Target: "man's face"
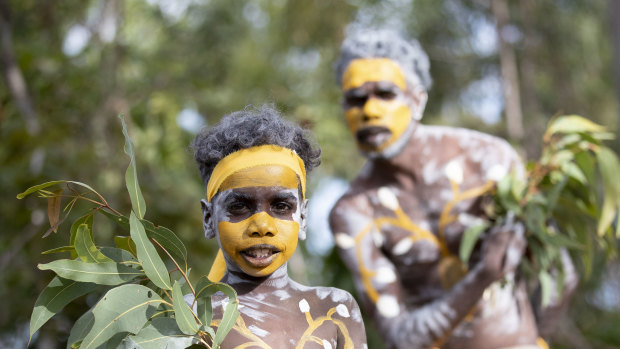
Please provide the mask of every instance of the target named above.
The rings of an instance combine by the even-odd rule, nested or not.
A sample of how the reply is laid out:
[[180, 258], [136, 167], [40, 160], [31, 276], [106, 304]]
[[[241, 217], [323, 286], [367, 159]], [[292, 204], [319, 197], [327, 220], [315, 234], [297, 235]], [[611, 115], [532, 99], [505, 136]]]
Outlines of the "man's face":
[[342, 87], [344, 95], [343, 105], [346, 119], [350, 131], [356, 138], [358, 146], [362, 151], [370, 153], [380, 153], [398, 140], [405, 132], [412, 121], [411, 107], [414, 101], [407, 92], [406, 80], [398, 64], [391, 60], [384, 58], [373, 58], [371, 59], [356, 59], [349, 64], [343, 75]]
[[299, 192], [297, 175], [291, 169], [281, 166], [259, 166], [239, 171], [228, 177], [222, 185], [219, 193], [212, 201], [213, 213], [211, 219], [215, 219], [217, 235], [221, 247], [228, 262], [236, 264], [247, 274], [257, 277], [268, 276], [287, 262], [297, 247], [299, 228], [302, 223], [302, 199]]

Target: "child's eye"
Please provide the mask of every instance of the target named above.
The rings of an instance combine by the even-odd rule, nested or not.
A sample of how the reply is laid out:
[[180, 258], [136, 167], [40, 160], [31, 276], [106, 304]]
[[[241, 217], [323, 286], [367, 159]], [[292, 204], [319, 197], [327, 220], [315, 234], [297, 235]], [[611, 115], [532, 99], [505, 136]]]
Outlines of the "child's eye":
[[230, 203], [227, 207], [227, 210], [231, 212], [239, 212], [244, 210], [247, 209], [247, 205], [245, 203], [241, 202], [232, 202], [234, 203]]

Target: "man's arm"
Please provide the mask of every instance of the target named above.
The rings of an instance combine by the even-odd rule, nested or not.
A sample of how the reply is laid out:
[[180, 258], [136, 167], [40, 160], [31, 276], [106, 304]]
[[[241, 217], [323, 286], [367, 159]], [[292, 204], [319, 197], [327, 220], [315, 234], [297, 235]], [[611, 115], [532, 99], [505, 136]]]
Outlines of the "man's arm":
[[372, 229], [367, 228], [371, 221], [371, 212], [364, 212], [364, 205], [357, 205], [353, 202], [341, 199], [332, 212], [330, 219], [330, 224], [335, 237], [340, 255], [353, 274], [358, 292], [364, 308], [375, 320], [389, 347], [427, 348], [445, 339], [450, 333], [469, 313], [478, 302], [487, 287], [517, 266], [525, 244], [522, 226], [516, 225], [497, 228], [490, 232], [484, 244], [483, 256], [480, 262], [450, 290], [440, 297], [420, 307], [415, 308], [409, 307], [404, 303], [403, 294], [408, 293], [402, 287], [393, 264], [384, 256], [373, 240]]

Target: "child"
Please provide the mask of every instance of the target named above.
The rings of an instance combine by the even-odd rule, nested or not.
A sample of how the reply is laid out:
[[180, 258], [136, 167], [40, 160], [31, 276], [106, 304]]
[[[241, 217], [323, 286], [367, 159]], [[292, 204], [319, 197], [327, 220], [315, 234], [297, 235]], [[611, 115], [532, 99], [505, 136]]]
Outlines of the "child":
[[[222, 344], [222, 348], [366, 348], [366, 337], [358, 304], [348, 292], [333, 288], [303, 286], [290, 279], [287, 273], [287, 261], [296, 249], [298, 239], [305, 239], [307, 202], [305, 198], [306, 174], [320, 163], [320, 149], [314, 148], [307, 135], [301, 128], [282, 119], [276, 110], [265, 106], [260, 109], [239, 111], [224, 117], [219, 124], [200, 133], [194, 141], [195, 157], [207, 189], [206, 199], [201, 200], [204, 217], [204, 229], [207, 238], [217, 238], [226, 264], [226, 272], [220, 281], [231, 285], [238, 293], [240, 316], [235, 325]], [[226, 297], [216, 293], [213, 299], [215, 321], [221, 318], [222, 307], [227, 301]]]

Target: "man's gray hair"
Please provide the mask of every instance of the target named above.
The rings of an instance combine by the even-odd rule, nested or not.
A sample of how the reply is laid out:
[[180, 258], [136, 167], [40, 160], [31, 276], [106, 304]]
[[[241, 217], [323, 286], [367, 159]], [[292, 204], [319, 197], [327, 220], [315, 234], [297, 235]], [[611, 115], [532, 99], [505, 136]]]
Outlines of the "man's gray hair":
[[219, 161], [229, 154], [242, 149], [263, 145], [275, 145], [294, 150], [303, 161], [307, 173], [320, 164], [321, 151], [309, 131], [303, 129], [297, 125], [284, 119], [278, 111], [269, 105], [265, 105], [260, 108], [248, 107], [241, 111], [234, 112], [223, 117], [218, 124], [210, 128], [204, 128], [196, 137], [191, 145], [194, 150], [194, 157], [198, 165], [203, 182], [207, 185], [213, 170]]
[[399, 64], [404, 74], [409, 88], [420, 86], [426, 91], [431, 87], [432, 81], [429, 70], [430, 66], [429, 58], [420, 45], [417, 40], [406, 40], [396, 32], [391, 30], [360, 30], [346, 37], [341, 47], [341, 53], [339, 61], [335, 65], [338, 83], [342, 85], [342, 77], [348, 65], [355, 59], [376, 58], [387, 58], [392, 60]]

